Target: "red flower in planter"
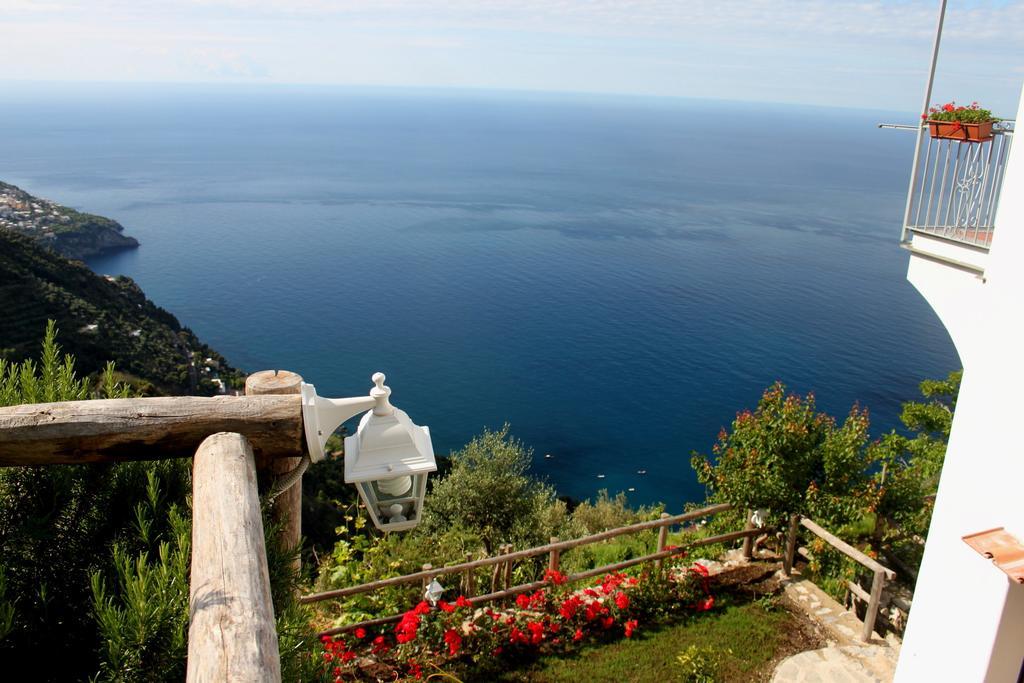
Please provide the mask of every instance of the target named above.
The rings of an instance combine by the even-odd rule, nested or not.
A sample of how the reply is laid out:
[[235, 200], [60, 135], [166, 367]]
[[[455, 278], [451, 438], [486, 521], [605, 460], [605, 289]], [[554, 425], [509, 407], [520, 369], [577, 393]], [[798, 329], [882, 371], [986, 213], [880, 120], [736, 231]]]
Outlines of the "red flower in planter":
[[355, 638], [362, 639], [366, 637], [366, 631], [364, 627], [360, 627], [354, 630]]
[[379, 635], [374, 639], [373, 644], [373, 654], [381, 654], [386, 652], [390, 650], [390, 648], [387, 644], [385, 637], [383, 635]]
[[510, 642], [514, 644], [524, 644], [528, 642], [528, 640], [523, 632], [518, 629], [517, 627], [513, 627], [510, 633]]
[[322, 643], [326, 644], [332, 642], [332, 637], [328, 635], [322, 635], [320, 639]]
[[614, 598], [616, 606], [620, 609], [624, 610], [628, 607], [629, 603], [629, 599], [627, 595], [621, 591], [616, 593]]
[[609, 629], [613, 626], [614, 622], [613, 618], [609, 616], [602, 619], [602, 628]]
[[455, 603], [457, 607], [471, 607], [472, 604], [465, 596], [461, 595], [457, 599]]
[[355, 653], [350, 651], [345, 651], [341, 656], [341, 660], [344, 664], [352, 661], [357, 658]]
[[431, 609], [430, 605], [426, 601], [422, 601], [414, 608], [413, 612], [418, 615], [420, 614], [424, 615], [430, 613]]
[[422, 669], [420, 665], [415, 661], [410, 659], [408, 663], [409, 670], [409, 674], [413, 676], [416, 679], [422, 679]]
[[449, 649], [449, 653], [452, 657], [457, 654], [462, 645], [462, 638], [456, 630], [452, 629], [448, 629], [444, 634], [444, 641], [447, 645]]
[[582, 640], [584, 636], [583, 631], [579, 628], [578, 627], [575, 631], [573, 638], [574, 641], [578, 641]]
[[444, 601], [439, 601], [438, 606], [442, 611], [447, 613], [451, 613], [455, 611], [455, 606], [452, 605]]
[[638, 626], [638, 623], [636, 619], [626, 621], [624, 627], [626, 637], [629, 639], [636, 630]]
[[528, 607], [530, 602], [530, 598], [525, 594], [519, 594], [516, 598], [516, 604], [518, 608], [524, 609]]

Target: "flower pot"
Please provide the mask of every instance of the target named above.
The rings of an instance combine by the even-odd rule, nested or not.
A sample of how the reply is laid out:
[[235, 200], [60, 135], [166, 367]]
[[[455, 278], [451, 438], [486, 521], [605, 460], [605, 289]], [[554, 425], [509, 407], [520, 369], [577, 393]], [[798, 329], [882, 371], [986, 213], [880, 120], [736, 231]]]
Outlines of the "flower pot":
[[978, 123], [965, 123], [957, 121], [939, 121], [927, 119], [931, 138], [950, 139], [971, 142], [984, 142], [993, 138], [993, 121]]

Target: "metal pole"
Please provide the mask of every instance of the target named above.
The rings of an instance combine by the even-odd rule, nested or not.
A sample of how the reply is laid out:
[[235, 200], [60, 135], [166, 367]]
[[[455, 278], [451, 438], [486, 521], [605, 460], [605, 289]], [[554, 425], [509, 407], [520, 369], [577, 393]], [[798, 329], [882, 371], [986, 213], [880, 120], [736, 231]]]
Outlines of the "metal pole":
[[[940, 5], [931, 58], [928, 78], [921, 110], [922, 115], [926, 114], [931, 103], [932, 91], [946, 8], [947, 0], [940, 0]], [[904, 223], [901, 235], [901, 243], [907, 243], [907, 227], [909, 223], [913, 203], [914, 191], [918, 175], [918, 167], [921, 145], [926, 126], [919, 120], [917, 137], [904, 217]]]

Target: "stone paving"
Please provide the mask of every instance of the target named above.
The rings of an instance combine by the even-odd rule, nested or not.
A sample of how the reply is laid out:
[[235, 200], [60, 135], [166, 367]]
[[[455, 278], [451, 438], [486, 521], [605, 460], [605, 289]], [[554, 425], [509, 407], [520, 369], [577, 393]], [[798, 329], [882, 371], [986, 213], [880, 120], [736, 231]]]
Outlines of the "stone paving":
[[872, 643], [864, 643], [859, 636], [862, 624], [855, 614], [845, 609], [812, 582], [795, 577], [784, 582], [786, 596], [824, 628], [828, 635], [829, 644], [826, 648], [800, 653], [781, 661], [773, 675], [772, 683], [887, 683], [893, 679], [900, 643], [896, 637], [883, 639], [873, 633]]

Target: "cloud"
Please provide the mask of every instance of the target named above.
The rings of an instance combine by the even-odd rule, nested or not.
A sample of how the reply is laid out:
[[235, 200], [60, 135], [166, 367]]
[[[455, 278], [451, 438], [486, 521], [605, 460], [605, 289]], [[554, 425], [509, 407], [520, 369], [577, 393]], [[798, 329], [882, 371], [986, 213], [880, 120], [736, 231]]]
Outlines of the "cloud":
[[[5, 16], [5, 38], [0, 44], [0, 70], [18, 64], [18, 73], [0, 71], [0, 78], [96, 80], [263, 80], [287, 82], [441, 86], [590, 91], [761, 99], [914, 109], [919, 93], [936, 20], [934, 0], [40, 0], [0, 0], [0, 15]], [[988, 86], [1016, 98], [1018, 69], [1024, 62], [1024, 0], [951, 3], [943, 45], [943, 91], [954, 97], [988, 97]], [[987, 74], [984, 81], [969, 79], [971, 71]]]

